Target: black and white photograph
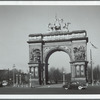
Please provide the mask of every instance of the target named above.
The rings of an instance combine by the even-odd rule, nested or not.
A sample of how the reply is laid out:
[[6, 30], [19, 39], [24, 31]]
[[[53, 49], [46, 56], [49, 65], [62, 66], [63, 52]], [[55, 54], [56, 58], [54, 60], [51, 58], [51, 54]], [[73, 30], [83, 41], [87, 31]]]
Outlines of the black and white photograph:
[[4, 94], [7, 95], [12, 95], [16, 94], [20, 95], [42, 95], [40, 94], [48, 95], [46, 94], [55, 95], [74, 95], [92, 94], [90, 95], [100, 94], [100, 2], [98, 2], [98, 5], [91, 5], [87, 3], [79, 5], [68, 5], [66, 1], [64, 5], [57, 5], [55, 0], [54, 5], [36, 5], [32, 3], [34, 5], [29, 4], [24, 5], [20, 4], [14, 5], [13, 4], [9, 5], [4, 5], [0, 4], [0, 95]]

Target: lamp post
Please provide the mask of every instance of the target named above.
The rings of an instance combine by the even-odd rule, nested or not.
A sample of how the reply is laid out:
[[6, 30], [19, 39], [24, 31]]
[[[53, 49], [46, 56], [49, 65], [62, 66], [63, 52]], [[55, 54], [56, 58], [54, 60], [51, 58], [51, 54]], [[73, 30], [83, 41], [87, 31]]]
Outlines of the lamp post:
[[16, 74], [16, 86], [18, 86], [18, 74]]
[[9, 67], [8, 69], [8, 86], [9, 84]]
[[65, 83], [65, 72], [63, 70], [63, 86]]
[[20, 84], [21, 86], [21, 73], [19, 76]]
[[15, 63], [13, 66], [13, 86], [15, 86], [15, 79], [14, 75]]
[[21, 81], [21, 70], [19, 70], [19, 83], [20, 87], [22, 82]]
[[86, 72], [87, 78], [86, 76], [87, 87], [88, 85], [89, 80], [88, 69], [88, 64], [87, 67]]
[[32, 87], [31, 80], [31, 71], [29, 74], [30, 77], [29, 80], [30, 81], [29, 84], [30, 82], [29, 86]]

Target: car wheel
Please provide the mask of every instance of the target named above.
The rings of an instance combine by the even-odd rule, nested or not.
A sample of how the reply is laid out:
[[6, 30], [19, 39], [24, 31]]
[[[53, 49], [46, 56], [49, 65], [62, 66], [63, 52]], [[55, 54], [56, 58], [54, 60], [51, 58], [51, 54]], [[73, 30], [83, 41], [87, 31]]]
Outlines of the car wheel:
[[80, 86], [78, 86], [78, 90], [81, 90], [83, 88]]

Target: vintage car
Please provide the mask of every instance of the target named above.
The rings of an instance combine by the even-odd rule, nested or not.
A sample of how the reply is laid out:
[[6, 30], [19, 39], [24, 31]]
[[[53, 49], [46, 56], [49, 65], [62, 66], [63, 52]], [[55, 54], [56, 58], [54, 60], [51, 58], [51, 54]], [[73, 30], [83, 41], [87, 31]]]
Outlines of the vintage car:
[[8, 84], [9, 83], [5, 80], [2, 81], [2, 86], [7, 86]]
[[75, 81], [76, 82], [71, 82], [64, 85], [63, 84], [63, 88], [68, 89], [76, 89], [80, 90], [85, 89], [87, 88], [86, 83], [79, 82]]

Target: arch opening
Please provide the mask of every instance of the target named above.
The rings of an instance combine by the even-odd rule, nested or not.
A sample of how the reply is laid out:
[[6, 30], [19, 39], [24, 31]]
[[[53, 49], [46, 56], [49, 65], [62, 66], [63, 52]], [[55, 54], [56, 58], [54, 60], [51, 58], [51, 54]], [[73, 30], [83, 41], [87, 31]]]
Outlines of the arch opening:
[[71, 81], [71, 69], [69, 61], [70, 63], [70, 56], [67, 54], [69, 53], [67, 53], [63, 50], [59, 50], [55, 49], [57, 50], [51, 50], [53, 51], [49, 52], [45, 60], [46, 66], [45, 65], [45, 70], [46, 84], [59, 84], [64, 82], [68, 82]]

